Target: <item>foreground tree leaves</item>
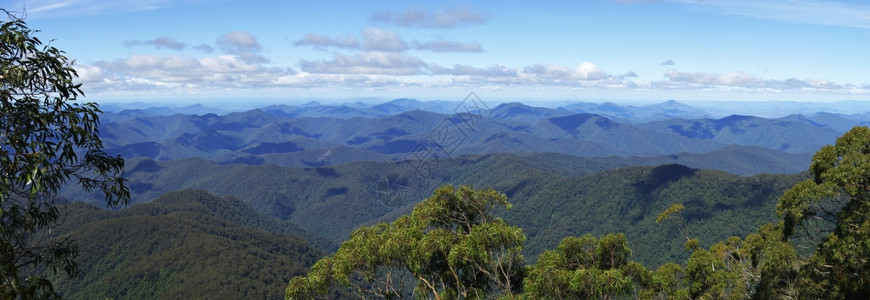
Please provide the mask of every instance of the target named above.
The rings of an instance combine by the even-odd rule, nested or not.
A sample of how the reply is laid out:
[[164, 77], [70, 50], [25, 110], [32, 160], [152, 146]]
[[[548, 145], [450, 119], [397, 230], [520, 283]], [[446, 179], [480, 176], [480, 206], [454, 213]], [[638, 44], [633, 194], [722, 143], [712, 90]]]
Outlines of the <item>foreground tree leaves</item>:
[[[799, 297], [799, 292], [796, 288], [798, 271], [802, 263], [794, 246], [782, 235], [782, 225], [765, 224], [744, 239], [732, 236], [725, 241], [714, 244], [708, 249], [700, 248], [696, 239], [684, 236], [687, 240], [686, 249], [693, 251], [684, 268], [674, 263], [665, 264], [653, 272], [649, 281], [640, 281], [642, 287], [638, 298], [649, 299], [785, 299]], [[659, 216], [679, 213], [673, 206]], [[680, 232], [686, 232], [684, 228], [680, 228]]]
[[[732, 237], [707, 249], [695, 248], [683, 271], [678, 265], [663, 266], [653, 274], [653, 280], [641, 293], [642, 299], [663, 297], [685, 299], [711, 298], [717, 299], [867, 299], [870, 295], [870, 130], [866, 127], [855, 127], [838, 139], [835, 145], [823, 147], [814, 157], [810, 169], [814, 178], [797, 184], [782, 195], [776, 211], [783, 219], [777, 224], [765, 224], [744, 239]], [[660, 220], [670, 214], [679, 213], [678, 209], [669, 209], [660, 215]], [[795, 245], [815, 246], [802, 253]]]
[[870, 294], [870, 130], [866, 127], [856, 127], [837, 139], [836, 144], [825, 146], [814, 155], [810, 169], [814, 178], [801, 183], [785, 193], [776, 211], [783, 217], [785, 237], [793, 238], [802, 234], [823, 236], [822, 241], [800, 271], [800, 292], [810, 298], [867, 298]]
[[122, 158], [109, 156], [105, 153], [97, 129], [100, 111], [95, 103], [75, 103], [76, 98], [82, 94], [81, 85], [73, 82], [77, 74], [62, 51], [50, 46], [41, 47], [41, 43], [24, 22], [7, 13], [10, 21], [0, 23], [0, 264], [0, 295], [4, 298], [41, 298], [57, 296], [50, 281], [37, 275], [45, 269], [75, 275], [77, 268], [74, 259], [79, 251], [72, 239], [53, 237], [50, 230], [62, 214], [55, 205], [55, 195], [62, 186], [69, 181], [75, 182], [87, 191], [100, 190], [111, 207], [123, 204], [129, 199], [129, 191], [122, 176], [125, 164]]
[[630, 260], [631, 251], [623, 234], [610, 234], [598, 240], [590, 235], [579, 237], [568, 237], [562, 240], [557, 249], [544, 252], [530, 271], [525, 280], [522, 298], [527, 299], [599, 299], [629, 296], [635, 292], [635, 288], [649, 281], [652, 274], [643, 266]]
[[325, 298], [331, 286], [338, 283], [352, 287], [359, 295], [391, 299], [418, 297], [441, 299], [482, 299], [500, 296], [511, 297], [520, 291], [525, 269], [521, 251], [525, 237], [521, 230], [491, 215], [492, 209], [498, 206], [510, 207], [505, 196], [491, 189], [475, 190], [467, 186], [456, 187], [445, 185], [435, 190], [434, 194], [417, 205], [410, 215], [403, 216], [390, 224], [382, 223], [361, 228], [352, 233], [350, 239], [342, 244], [336, 253], [317, 262], [307, 276], [292, 278], [284, 295], [289, 299]]

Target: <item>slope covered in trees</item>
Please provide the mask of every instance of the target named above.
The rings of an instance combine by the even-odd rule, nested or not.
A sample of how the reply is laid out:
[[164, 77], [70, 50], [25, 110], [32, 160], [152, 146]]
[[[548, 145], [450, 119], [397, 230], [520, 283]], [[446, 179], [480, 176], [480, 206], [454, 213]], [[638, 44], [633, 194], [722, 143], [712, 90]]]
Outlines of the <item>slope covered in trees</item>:
[[505, 220], [524, 229], [529, 241], [524, 252], [534, 256], [546, 249], [553, 249], [564, 236], [580, 236], [586, 234], [603, 235], [617, 232], [624, 233], [631, 249], [635, 250], [635, 259], [647, 265], [658, 265], [671, 261], [688, 258], [674, 228], [656, 224], [656, 215], [676, 202], [685, 206], [684, 215], [693, 235], [699, 237], [702, 245], [707, 246], [729, 237], [746, 235], [762, 224], [776, 220], [774, 208], [783, 192], [807, 175], [758, 175], [750, 177], [741, 177], [718, 171], [693, 169], [679, 165], [662, 165], [655, 167], [632, 167], [605, 171], [583, 178], [556, 178], [507, 186], [495, 185], [496, 189], [504, 191], [515, 207], [504, 215]]
[[[214, 196], [203, 191], [187, 190], [167, 194], [149, 203], [136, 205], [122, 211], [112, 212], [79, 202], [68, 205], [66, 221], [57, 230], [62, 235], [70, 235], [79, 242], [79, 258], [80, 276], [70, 279], [56, 278], [58, 292], [70, 299], [119, 298], [136, 299], [182, 299], [199, 298], [222, 299], [278, 298], [290, 277], [300, 274], [325, 252], [293, 234], [302, 233], [295, 225], [270, 219], [255, 212], [250, 206], [234, 198]], [[318, 240], [309, 234], [309, 239]]]
[[53, 283], [34, 272], [46, 268], [72, 276], [76, 271], [76, 244], [68, 239], [55, 239], [48, 234], [59, 220], [55, 199], [64, 184], [88, 191], [98, 192], [104, 204], [114, 207], [126, 205], [130, 195], [122, 175], [125, 164], [123, 157], [106, 155], [98, 128], [101, 112], [97, 103], [78, 101], [84, 95], [71, 59], [67, 58], [65, 52], [42, 42], [19, 16], [0, 7], [0, 15], [6, 15], [0, 21], [0, 296], [6, 299], [55, 298]]
[[[701, 240], [706, 244], [736, 234], [743, 234], [776, 217], [771, 209], [781, 193], [801, 177], [792, 175], [761, 175], [742, 177], [718, 171], [693, 169], [676, 165], [610, 169], [639, 162], [638, 160], [562, 159], [570, 156], [554, 154], [494, 154], [479, 156], [464, 156], [439, 161], [430, 177], [415, 176], [414, 172], [398, 173], [410, 163], [359, 162], [331, 167], [295, 168], [272, 165], [222, 165], [197, 159], [166, 162], [147, 160], [131, 160], [131, 169], [127, 173], [135, 201], [146, 201], [171, 191], [192, 188], [206, 190], [217, 195], [230, 195], [245, 201], [261, 213], [297, 224], [304, 230], [327, 238], [335, 243], [344, 241], [356, 226], [379, 221], [390, 221], [408, 212], [414, 204], [443, 183], [492, 187], [507, 194], [517, 206], [510, 212], [496, 212], [507, 220], [525, 229], [530, 242], [524, 251], [531, 259], [545, 249], [555, 247], [563, 236], [570, 234], [625, 232], [631, 247], [647, 255], [638, 255], [639, 262], [657, 263], [674, 256], [686, 255], [677, 242], [669, 243], [673, 233], [653, 224], [655, 214], [673, 203], [684, 203], [691, 213], [690, 222], [698, 223], [706, 238]], [[392, 186], [383, 185], [385, 180], [393, 180]]]

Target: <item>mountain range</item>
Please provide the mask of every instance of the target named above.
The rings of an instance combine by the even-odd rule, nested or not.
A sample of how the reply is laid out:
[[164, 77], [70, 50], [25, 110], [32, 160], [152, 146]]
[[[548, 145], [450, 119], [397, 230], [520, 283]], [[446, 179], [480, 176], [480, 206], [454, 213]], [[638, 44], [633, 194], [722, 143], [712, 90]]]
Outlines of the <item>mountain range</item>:
[[[142, 156], [162, 161], [198, 157], [222, 163], [240, 163], [253, 164], [274, 163], [287, 166], [325, 166], [360, 161], [399, 161], [417, 158], [441, 158], [466, 154], [549, 152], [586, 157], [667, 155], [681, 153], [697, 154], [732, 149], [733, 145], [758, 147], [804, 157], [825, 145], [853, 126], [867, 124], [863, 116], [820, 113], [809, 116], [793, 115], [775, 119], [735, 115], [719, 118], [688, 118], [704, 113], [698, 109], [672, 101], [643, 108], [623, 107], [606, 103], [593, 107], [583, 104], [554, 109], [510, 103], [471, 112], [445, 113], [446, 104], [401, 99], [379, 105], [354, 107], [310, 104], [299, 107], [272, 106], [254, 110], [224, 114], [184, 115], [180, 114], [168, 115], [150, 114], [142, 110], [131, 110], [105, 114], [100, 129], [108, 152], [130, 158]], [[410, 110], [418, 104], [436, 111]], [[665, 116], [670, 118], [646, 122], [652, 116]], [[773, 172], [791, 172], [791, 170], [773, 170]]]

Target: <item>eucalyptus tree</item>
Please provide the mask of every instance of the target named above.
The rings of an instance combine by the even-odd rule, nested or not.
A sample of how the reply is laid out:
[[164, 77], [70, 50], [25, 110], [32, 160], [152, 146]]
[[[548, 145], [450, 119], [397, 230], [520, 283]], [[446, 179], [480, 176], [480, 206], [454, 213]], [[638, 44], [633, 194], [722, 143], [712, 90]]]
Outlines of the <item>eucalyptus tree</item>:
[[800, 270], [800, 285], [802, 294], [814, 298], [866, 298], [870, 293], [870, 130], [866, 127], [855, 127], [838, 138], [835, 144], [825, 146], [814, 155], [810, 167], [813, 178], [800, 183], [785, 193], [777, 207], [777, 211], [783, 218], [784, 234], [790, 238], [801, 235], [823, 237]]
[[125, 204], [129, 198], [129, 191], [123, 178], [124, 159], [105, 154], [97, 129], [100, 111], [96, 103], [77, 103], [77, 98], [83, 95], [80, 84], [75, 83], [77, 73], [63, 51], [48, 45], [44, 46], [24, 22], [7, 12], [8, 21], [0, 23], [0, 294], [5, 298], [57, 297], [49, 280], [37, 275], [46, 269], [65, 272], [70, 276], [76, 274], [75, 258], [78, 252], [74, 241], [68, 237], [60, 238], [51, 235], [50, 229], [62, 215], [54, 199], [58, 191], [67, 183], [74, 182], [86, 190], [100, 190], [110, 206]]
[[402, 216], [390, 224], [384, 223], [358, 228], [339, 248], [337, 252], [316, 262], [307, 276], [292, 278], [284, 295], [289, 299], [327, 298], [329, 289], [336, 283], [351, 287], [359, 296], [392, 299], [415, 297], [441, 299], [482, 299], [500, 296], [511, 297], [520, 291], [525, 268], [521, 252], [525, 236], [521, 230], [492, 215], [492, 210], [497, 207], [511, 208], [506, 196], [491, 189], [476, 190], [466, 186], [455, 187], [446, 184], [434, 191], [433, 195], [415, 206], [410, 215]]

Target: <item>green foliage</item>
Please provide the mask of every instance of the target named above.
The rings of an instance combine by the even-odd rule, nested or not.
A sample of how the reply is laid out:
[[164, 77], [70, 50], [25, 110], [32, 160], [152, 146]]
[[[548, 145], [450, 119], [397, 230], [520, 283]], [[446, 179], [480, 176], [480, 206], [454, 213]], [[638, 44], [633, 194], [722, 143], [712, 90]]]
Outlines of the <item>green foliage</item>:
[[[870, 130], [866, 127], [856, 127], [837, 139], [836, 144], [825, 146], [814, 155], [810, 169], [814, 179], [800, 183], [783, 195], [777, 210], [783, 218], [785, 236], [792, 237], [800, 233], [799, 228], [813, 236], [812, 230], [833, 229], [829, 231], [821, 231], [825, 236], [800, 272], [801, 282], [799, 290], [807, 296], [819, 298], [858, 298], [870, 295]], [[818, 226], [818, 220], [828, 222], [827, 226]]]
[[[138, 204], [121, 211], [112, 212], [81, 203], [72, 203], [65, 222], [54, 231], [58, 234], [75, 236], [79, 242], [81, 276], [70, 279], [54, 276], [57, 290], [64, 298], [79, 299], [273, 299], [280, 298], [288, 280], [293, 276], [303, 274], [324, 252], [294, 235], [286, 233], [298, 231], [292, 224], [276, 221], [259, 214], [243, 202], [229, 197], [220, 198], [202, 191], [186, 190], [167, 194], [146, 204]], [[332, 294], [337, 298], [347, 294]]]
[[0, 279], [0, 294], [11, 298], [50, 297], [55, 295], [51, 282], [34, 274], [41, 268], [48, 268], [55, 272], [62, 271], [71, 276], [76, 273], [75, 257], [79, 250], [71, 239], [54, 239], [46, 234], [59, 218], [61, 214], [55, 204], [54, 196], [65, 183], [71, 180], [87, 191], [100, 190], [109, 206], [124, 204], [129, 198], [129, 192], [122, 177], [125, 160], [105, 154], [97, 129], [100, 110], [95, 103], [76, 103], [77, 96], [82, 95], [81, 84], [73, 83], [77, 74], [64, 52], [50, 46], [44, 46], [22, 20], [17, 19], [7, 12], [10, 20], [0, 23], [0, 80], [0, 167], [2, 174], [0, 181]]
[[656, 223], [660, 223], [664, 220], [668, 218], [669, 215], [678, 213], [686, 208], [681, 204], [677, 203], [678, 204], [674, 204], [670, 207], [661, 213], [657, 215], [656, 219]]
[[[676, 265], [668, 265], [653, 273], [653, 282], [640, 296], [650, 298], [667, 296], [671, 298], [758, 299], [789, 298], [850, 299], [866, 298], [870, 291], [870, 191], [870, 128], [856, 127], [838, 139], [835, 145], [823, 147], [814, 157], [810, 169], [813, 178], [796, 184], [783, 194], [776, 209], [783, 219], [778, 225], [766, 224], [744, 239], [732, 237], [707, 249], [695, 248], [683, 271]], [[799, 246], [814, 240], [823, 237], [809, 257], [804, 257], [792, 243], [796, 237]], [[681, 207], [674, 205], [659, 215], [659, 220], [679, 212]]]
[[555, 250], [549, 250], [540, 255], [536, 264], [532, 266], [524, 282], [524, 291], [520, 298], [533, 299], [598, 299], [629, 296], [634, 292], [634, 287], [648, 280], [650, 272], [637, 262], [630, 261], [631, 252], [623, 234], [610, 234], [597, 240], [591, 235], [580, 237], [566, 237]]
[[[745, 236], [763, 224], [777, 220], [774, 207], [783, 192], [807, 175], [760, 175], [749, 177], [741, 177], [718, 171], [652, 167], [633, 167], [605, 171], [581, 178], [547, 178], [525, 183], [524, 189], [512, 194], [514, 209], [505, 214], [505, 220], [522, 228], [528, 235], [526, 256], [532, 258], [547, 249], [553, 249], [564, 236], [581, 236], [586, 234], [603, 235], [614, 232], [623, 232], [634, 253], [634, 259], [646, 265], [654, 266], [688, 259], [691, 252], [686, 251], [686, 242], [697, 239], [697, 248], [705, 248], [731, 236]], [[683, 205], [683, 209], [677, 214], [672, 213], [659, 221], [669, 225], [656, 224], [658, 214], [675, 205]], [[673, 173], [656, 172], [656, 168], [677, 171]], [[495, 185], [499, 189], [510, 190], [509, 186]]]
[[[147, 201], [170, 191], [189, 188], [202, 189], [218, 195], [232, 195], [248, 203], [262, 213], [297, 224], [304, 230], [327, 238], [337, 244], [347, 239], [349, 233], [362, 224], [373, 224], [379, 221], [390, 222], [411, 211], [414, 204], [443, 183], [489, 186], [508, 195], [514, 206], [510, 211], [498, 208], [492, 212], [512, 225], [522, 228], [528, 238], [523, 254], [532, 260], [545, 250], [555, 248], [563, 237], [590, 234], [602, 236], [612, 232], [624, 232], [637, 261], [649, 265], [659, 265], [671, 261], [684, 261], [690, 255], [684, 249], [684, 242], [673, 237], [679, 235], [675, 229], [655, 224], [656, 214], [676, 203], [684, 205], [683, 219], [693, 232], [705, 233], [696, 237], [703, 248], [734, 235], [744, 236], [763, 224], [777, 219], [773, 208], [782, 193], [807, 175], [761, 175], [742, 177], [712, 170], [698, 170], [682, 167], [635, 167], [597, 171], [610, 165], [588, 165], [586, 171], [574, 170], [571, 176], [562, 176], [563, 168], [584, 166], [579, 165], [557, 166], [552, 162], [538, 163], [549, 155], [532, 156], [504, 154], [465, 156], [440, 160], [441, 168], [430, 177], [405, 176], [408, 192], [401, 206], [388, 206], [378, 198], [380, 179], [404, 167], [403, 163], [359, 162], [331, 167], [338, 176], [322, 177], [315, 168], [296, 168], [273, 165], [222, 165], [199, 159], [162, 162], [135, 158], [128, 162], [135, 168], [126, 174], [132, 183], [149, 185], [154, 187], [134, 195], [134, 201]], [[68, 198], [89, 201], [95, 196], [69, 193]], [[330, 193], [340, 189], [347, 193]]]
[[456, 189], [448, 184], [435, 190], [432, 196], [419, 203], [409, 215], [402, 216], [390, 224], [382, 223], [362, 227], [353, 232], [350, 239], [341, 245], [336, 253], [317, 262], [307, 276], [293, 278], [287, 287], [285, 297], [289, 299], [302, 299], [314, 297], [326, 297], [325, 293], [334, 282], [352, 286], [358, 294], [385, 298], [432, 297], [439, 299], [480, 299], [502, 295], [508, 297], [520, 291], [523, 274], [523, 258], [520, 254], [525, 237], [520, 229], [510, 225], [490, 214], [493, 208], [499, 206], [509, 207], [506, 196], [491, 189], [475, 190], [465, 185]]

